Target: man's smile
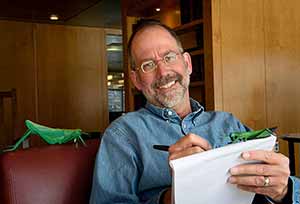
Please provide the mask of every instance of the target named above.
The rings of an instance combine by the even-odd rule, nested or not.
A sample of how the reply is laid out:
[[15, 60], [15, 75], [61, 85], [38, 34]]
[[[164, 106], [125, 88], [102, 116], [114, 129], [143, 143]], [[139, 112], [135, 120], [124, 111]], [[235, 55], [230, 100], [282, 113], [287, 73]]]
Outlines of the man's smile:
[[175, 84], [176, 82], [176, 80], [172, 81], [166, 84], [159, 87], [159, 89], [165, 89], [169, 88]]

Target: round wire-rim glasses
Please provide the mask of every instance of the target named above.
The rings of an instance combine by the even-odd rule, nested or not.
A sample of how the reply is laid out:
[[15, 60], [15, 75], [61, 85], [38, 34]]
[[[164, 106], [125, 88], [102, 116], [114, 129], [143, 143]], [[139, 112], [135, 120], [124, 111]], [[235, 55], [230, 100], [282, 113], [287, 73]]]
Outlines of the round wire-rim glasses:
[[161, 58], [163, 59], [156, 60], [150, 59], [152, 60], [147, 60], [143, 62], [142, 62], [141, 66], [136, 69], [136, 71], [140, 70], [141, 69], [143, 73], [149, 73], [153, 71], [157, 68], [158, 64], [159, 61], [163, 61], [165, 65], [172, 65], [176, 63], [178, 58], [177, 56], [183, 53], [179, 53], [172, 51], [170, 51]]

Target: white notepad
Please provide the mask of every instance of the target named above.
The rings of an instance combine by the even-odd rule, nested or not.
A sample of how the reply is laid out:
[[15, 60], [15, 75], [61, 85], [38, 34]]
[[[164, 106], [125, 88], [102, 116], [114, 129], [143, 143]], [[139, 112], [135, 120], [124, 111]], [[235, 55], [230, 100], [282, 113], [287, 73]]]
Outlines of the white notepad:
[[272, 150], [276, 142], [276, 137], [272, 135], [272, 136], [265, 138], [252, 140], [240, 143], [227, 145], [227, 146], [215, 149], [170, 161], [170, 165], [173, 171], [172, 190], [173, 188], [172, 197], [172, 203], [177, 204], [251, 204], [255, 194], [253, 193], [247, 192], [240, 190], [234, 185], [227, 183], [227, 180], [230, 175], [229, 170], [230, 168], [240, 164], [249, 163], [251, 162], [241, 159], [241, 153], [250, 150]]

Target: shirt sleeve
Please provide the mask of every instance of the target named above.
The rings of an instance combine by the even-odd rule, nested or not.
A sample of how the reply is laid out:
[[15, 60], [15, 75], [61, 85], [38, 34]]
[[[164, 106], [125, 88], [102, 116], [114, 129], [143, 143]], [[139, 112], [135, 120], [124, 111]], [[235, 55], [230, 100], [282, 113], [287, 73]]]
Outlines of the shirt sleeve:
[[299, 204], [300, 202], [300, 179], [293, 176], [289, 177], [291, 178], [292, 184], [292, 199], [293, 199], [292, 203], [295, 204]]
[[108, 128], [104, 134], [102, 140], [96, 159], [95, 163], [92, 188], [90, 200], [90, 204], [155, 204], [159, 204], [160, 198], [165, 189], [158, 190], [149, 197], [145, 198], [139, 197], [139, 189], [138, 189], [140, 173], [142, 170], [141, 163], [136, 152], [136, 146], [128, 139], [127, 134], [116, 128]]
[[271, 199], [267, 197], [265, 198], [270, 202], [268, 203], [275, 204], [281, 204], [281, 203], [286, 204], [299, 204], [300, 202], [300, 193], [299, 195], [300, 187], [300, 180], [297, 178], [292, 176], [289, 178], [288, 187], [288, 191], [286, 196], [284, 197], [282, 202], [280, 203], [277, 203]]

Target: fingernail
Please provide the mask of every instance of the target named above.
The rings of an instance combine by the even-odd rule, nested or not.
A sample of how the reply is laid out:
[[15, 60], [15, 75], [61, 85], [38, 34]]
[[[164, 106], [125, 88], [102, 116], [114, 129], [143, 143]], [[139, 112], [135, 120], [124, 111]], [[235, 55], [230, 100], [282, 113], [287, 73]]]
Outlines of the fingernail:
[[233, 174], [237, 174], [238, 172], [237, 168], [234, 167], [230, 169], [230, 173]]
[[234, 184], [232, 183], [236, 182], [236, 179], [233, 177], [229, 177], [227, 181], [228, 182]]
[[250, 158], [250, 154], [248, 152], [244, 152], [242, 156], [244, 159], [249, 159]]

